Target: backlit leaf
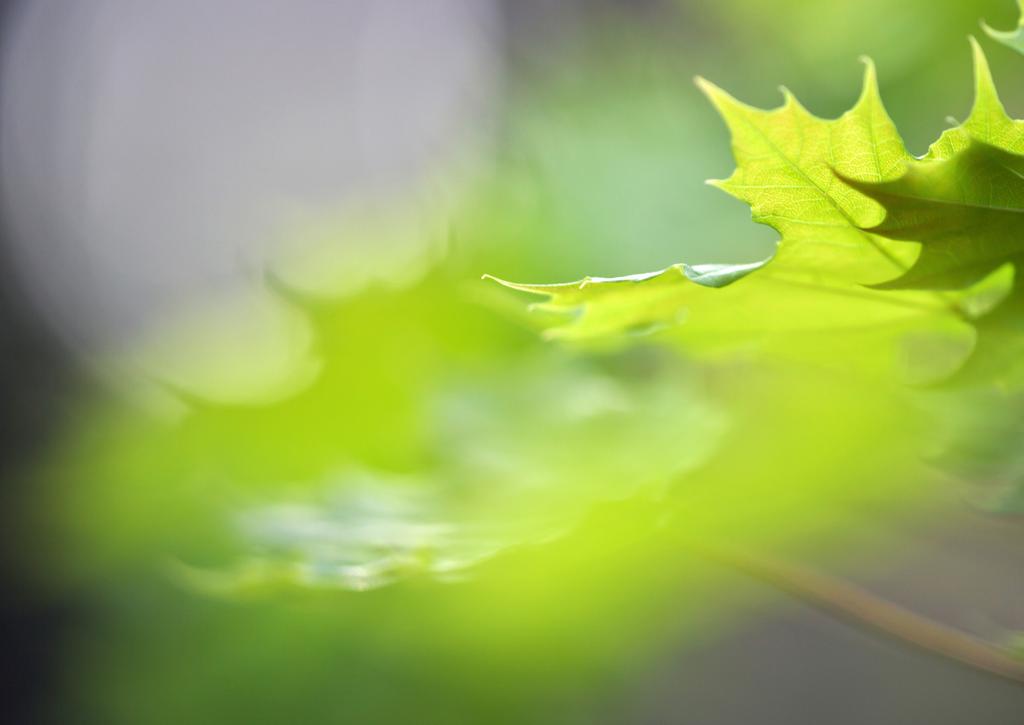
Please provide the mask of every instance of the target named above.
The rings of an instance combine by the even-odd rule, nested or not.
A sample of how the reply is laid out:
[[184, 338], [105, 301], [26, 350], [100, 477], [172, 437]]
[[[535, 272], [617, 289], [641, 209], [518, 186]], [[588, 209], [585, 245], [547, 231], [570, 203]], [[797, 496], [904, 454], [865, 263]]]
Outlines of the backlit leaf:
[[[696, 81], [729, 125], [738, 168], [727, 180], [710, 182], [750, 205], [754, 220], [771, 226], [782, 235], [773, 259], [748, 265], [676, 265], [660, 272], [608, 279], [592, 278], [561, 285], [502, 284], [548, 298], [533, 309], [557, 314], [546, 333], [551, 338], [578, 340], [630, 332], [666, 331], [687, 346], [755, 344], [788, 355], [819, 357], [823, 347], [831, 351], [833, 361], [906, 371], [909, 356], [928, 362], [927, 370], [911, 370], [911, 377], [927, 377], [949, 371], [970, 348], [972, 335], [959, 300], [929, 291], [884, 292], [867, 287], [906, 274], [919, 254], [917, 247], [870, 228], [883, 222], [883, 206], [858, 189], [857, 183], [896, 183], [912, 160], [880, 100], [874, 66], [866, 60], [863, 90], [854, 108], [835, 121], [813, 117], [787, 90], [782, 108], [766, 111], [747, 106], [704, 79]], [[929, 351], [922, 356], [908, 350], [918, 344]], [[852, 355], [834, 353], [846, 345]]]

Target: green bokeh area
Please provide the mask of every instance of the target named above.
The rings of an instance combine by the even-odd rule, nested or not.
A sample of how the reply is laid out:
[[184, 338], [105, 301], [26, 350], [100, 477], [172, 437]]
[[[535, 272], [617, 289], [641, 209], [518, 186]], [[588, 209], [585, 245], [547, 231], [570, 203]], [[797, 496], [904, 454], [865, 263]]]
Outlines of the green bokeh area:
[[601, 352], [553, 348], [486, 307], [467, 302], [456, 281], [439, 272], [404, 290], [372, 292], [322, 308], [322, 323], [351, 334], [320, 333], [326, 365], [314, 384], [293, 398], [259, 406], [194, 403], [181, 419], [148, 422], [129, 410], [91, 416], [61, 469], [72, 478], [61, 492], [59, 513], [76, 545], [64, 561], [65, 577], [90, 603], [92, 618], [76, 645], [71, 701], [109, 722], [280, 722], [282, 711], [299, 720], [391, 722], [590, 722], [599, 704], [626, 695], [638, 668], [675, 648], [705, 641], [751, 607], [695, 550], [716, 540], [766, 550], [871, 550], [857, 530], [859, 505], [912, 506], [924, 480], [917, 459], [925, 426], [909, 400], [872, 383], [814, 368], [797, 371], [742, 360], [699, 367], [656, 345]]
[[[970, 98], [967, 35], [981, 15], [1006, 28], [1013, 8], [946, 2], [826, 4], [728, 1], [664, 10], [688, 44], [639, 21], [620, 37], [599, 26], [542, 81], [526, 66], [514, 88], [493, 164], [461, 186], [440, 235], [422, 233], [422, 254], [398, 263], [376, 245], [372, 228], [355, 232], [380, 281], [312, 290], [303, 275], [330, 254], [331, 230], [299, 263], [268, 275], [267, 287], [308, 331], [316, 374], [281, 396], [218, 396], [156, 382], [157, 409], [89, 393], [39, 480], [60, 554], [40, 554], [39, 568], [52, 591], [82, 603], [52, 707], [58, 719], [129, 725], [173, 723], [593, 723], [613, 704], [627, 699], [659, 659], [708, 641], [760, 607], [700, 552], [721, 542], [755, 551], [878, 565], [864, 517], [881, 510], [926, 517], [936, 479], [920, 461], [936, 442], [935, 410], [880, 363], [868, 340], [801, 339], [802, 354], [778, 356], [745, 346], [702, 357], [654, 333], [578, 343], [543, 340], [544, 315], [480, 275], [541, 282], [645, 272], [678, 263], [745, 263], [770, 256], [776, 235], [751, 223], [746, 206], [701, 183], [732, 168], [726, 132], [688, 80], [698, 71], [754, 103], [783, 79], [817, 112], [846, 109], [857, 95], [858, 53], [875, 54], [884, 98], [909, 139], [930, 138], [957, 97]], [[997, 74], [1010, 56], [992, 58]]]

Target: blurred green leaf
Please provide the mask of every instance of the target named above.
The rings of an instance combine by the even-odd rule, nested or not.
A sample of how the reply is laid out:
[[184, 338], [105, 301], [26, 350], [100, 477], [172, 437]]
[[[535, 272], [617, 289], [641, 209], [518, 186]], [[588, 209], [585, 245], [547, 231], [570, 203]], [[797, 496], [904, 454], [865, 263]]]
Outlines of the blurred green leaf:
[[987, 34], [994, 39], [1015, 50], [1020, 53], [1024, 54], [1024, 0], [1018, 0], [1018, 5], [1021, 10], [1021, 18], [1016, 29], [1009, 31], [1003, 31], [992, 28], [988, 23], [983, 21], [982, 25]]

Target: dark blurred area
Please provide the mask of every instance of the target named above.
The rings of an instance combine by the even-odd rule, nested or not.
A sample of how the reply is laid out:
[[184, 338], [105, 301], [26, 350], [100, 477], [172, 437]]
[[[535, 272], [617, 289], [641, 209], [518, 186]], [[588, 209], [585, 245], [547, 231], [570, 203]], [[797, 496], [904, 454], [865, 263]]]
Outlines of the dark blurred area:
[[[76, 375], [69, 351], [52, 332], [26, 294], [24, 278], [17, 273], [11, 258], [11, 230], [6, 213], [0, 213], [0, 336], [3, 354], [0, 363], [0, 395], [4, 402], [0, 441], [0, 510], [2, 514], [2, 604], [0, 610], [3, 631], [2, 660], [5, 717], [11, 722], [42, 722], [40, 708], [58, 682], [64, 635], [73, 620], [74, 602], [53, 599], [39, 584], [38, 575], [25, 555], [27, 549], [53, 544], [45, 535], [46, 520], [40, 516], [31, 473], [61, 424]], [[0, 44], [7, 45], [11, 20], [17, 10], [17, 1], [0, 2]]]

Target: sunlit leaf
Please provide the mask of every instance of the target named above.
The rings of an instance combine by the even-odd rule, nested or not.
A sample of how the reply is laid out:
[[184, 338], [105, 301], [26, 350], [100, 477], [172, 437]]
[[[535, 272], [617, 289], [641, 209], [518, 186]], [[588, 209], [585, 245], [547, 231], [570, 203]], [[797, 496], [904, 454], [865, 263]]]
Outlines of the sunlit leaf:
[[[656, 273], [609, 279], [591, 278], [562, 285], [531, 285], [501, 282], [514, 289], [549, 297], [534, 309], [561, 314], [545, 333], [551, 338], [581, 340], [627, 332], [667, 331], [686, 346], [751, 344], [793, 356], [821, 357], [820, 350], [830, 349], [833, 360], [874, 369], [896, 369], [918, 379], [949, 372], [972, 345], [959, 300], [929, 292], [883, 293], [866, 287], [905, 273], [917, 255], [916, 247], [864, 229], [882, 221], [883, 207], [842, 179], [879, 183], [898, 179], [911, 159], [879, 99], [874, 66], [866, 61], [863, 93], [852, 110], [835, 120], [822, 120], [807, 112], [788, 91], [782, 108], [767, 112], [742, 104], [708, 81], [697, 80], [730, 127], [738, 169], [728, 180], [711, 183], [751, 205], [754, 220], [774, 227], [782, 235], [773, 259], [748, 265], [678, 265]], [[924, 356], [909, 352], [923, 337], [931, 338]], [[834, 354], [846, 343], [855, 354]], [[706, 269], [714, 285], [700, 275]]]
[[[985, 57], [978, 44], [972, 40], [975, 61], [976, 95], [973, 110], [965, 123], [946, 132], [923, 159], [908, 161], [905, 172], [896, 180], [876, 184], [848, 179], [848, 183], [882, 204], [887, 212], [884, 220], [870, 230], [890, 238], [918, 242], [922, 251], [907, 273], [880, 285], [878, 289], [961, 289], [979, 282], [998, 269], [1013, 266], [1018, 280], [1024, 253], [1024, 155], [1024, 123], [1009, 119], [997, 94]], [[1008, 382], [1008, 375], [1018, 371], [1024, 326], [1019, 285], [1004, 302], [975, 320], [979, 342], [970, 358], [950, 383]]]

